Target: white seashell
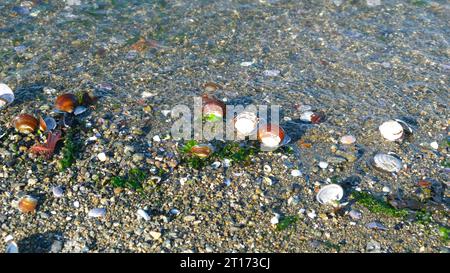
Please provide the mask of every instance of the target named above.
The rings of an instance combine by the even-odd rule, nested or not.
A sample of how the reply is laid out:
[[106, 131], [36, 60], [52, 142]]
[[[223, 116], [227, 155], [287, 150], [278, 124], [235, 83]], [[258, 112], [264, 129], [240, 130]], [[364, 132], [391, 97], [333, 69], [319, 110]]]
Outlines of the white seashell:
[[162, 180], [162, 178], [158, 176], [151, 176], [149, 180], [157, 184]]
[[88, 212], [88, 216], [91, 217], [96, 217], [94, 218], [102, 217], [106, 215], [106, 209], [102, 208], [94, 208], [92, 209]]
[[263, 170], [264, 168], [264, 172], [269, 173], [270, 173], [272, 169], [271, 168], [269, 165], [264, 165]]
[[4, 108], [5, 107], [13, 102], [15, 97], [13, 92], [6, 84], [0, 83], [0, 109]]
[[211, 165], [212, 168], [216, 169], [220, 167], [221, 165], [221, 163], [217, 161], [215, 163], [214, 161]]
[[150, 220], [150, 217], [148, 213], [142, 209], [138, 209], [137, 213], [138, 217], [144, 219], [146, 221]]
[[162, 141], [161, 140], [161, 137], [160, 139], [159, 135], [155, 135], [153, 138], [153, 141], [158, 142]]
[[52, 189], [52, 194], [53, 192], [54, 197], [59, 198], [63, 196], [64, 195], [64, 191], [63, 191], [62, 187], [58, 186], [54, 186]]
[[430, 146], [435, 150], [437, 150], [439, 147], [438, 143], [435, 141], [431, 143], [430, 142]]
[[402, 168], [402, 161], [398, 158], [396, 156], [389, 154], [379, 153], [375, 155], [373, 160], [374, 160], [375, 167], [388, 172], [397, 172], [401, 170]]
[[243, 136], [248, 136], [256, 132], [258, 121], [258, 119], [256, 113], [252, 112], [244, 111], [237, 115], [235, 119], [235, 123], [234, 125], [238, 134], [242, 135]]
[[311, 122], [312, 118], [312, 117], [314, 114], [314, 112], [309, 110], [302, 112], [300, 116], [300, 120], [307, 122]]
[[263, 72], [264, 76], [271, 77], [275, 77], [280, 75], [280, 70], [266, 70], [264, 71]]
[[231, 166], [231, 160], [226, 158], [223, 160], [223, 165], [226, 169], [227, 168]]
[[247, 67], [252, 65], [255, 63], [252, 61], [248, 61], [244, 62], [241, 62], [240, 65], [244, 67]]
[[279, 221], [280, 215], [278, 213], [274, 213], [274, 215], [271, 219], [270, 221], [272, 225], [275, 225], [279, 223]]
[[356, 142], [356, 138], [352, 135], [345, 135], [340, 138], [340, 142], [343, 144], [348, 145], [352, 144]]
[[79, 115], [85, 112], [86, 112], [87, 108], [84, 106], [77, 106], [74, 110], [74, 115]]
[[299, 170], [292, 170], [291, 173], [292, 176], [297, 177], [302, 175], [302, 172]]
[[390, 141], [395, 141], [400, 140], [403, 136], [403, 126], [398, 122], [394, 120], [390, 120], [385, 122], [379, 126], [379, 130], [382, 136], [386, 139]]
[[329, 164], [326, 162], [323, 161], [319, 162], [319, 167], [322, 169], [326, 169], [327, 168]]
[[226, 186], [230, 186], [231, 184], [231, 179], [230, 178], [226, 178], [225, 177], [224, 182]]
[[317, 201], [322, 204], [326, 204], [330, 202], [337, 201], [341, 200], [343, 196], [344, 193], [342, 187], [336, 184], [331, 184], [321, 188], [319, 192], [317, 193], [316, 198]]
[[19, 253], [18, 247], [16, 243], [13, 241], [9, 241], [7, 244], [6, 250], [5, 253]]

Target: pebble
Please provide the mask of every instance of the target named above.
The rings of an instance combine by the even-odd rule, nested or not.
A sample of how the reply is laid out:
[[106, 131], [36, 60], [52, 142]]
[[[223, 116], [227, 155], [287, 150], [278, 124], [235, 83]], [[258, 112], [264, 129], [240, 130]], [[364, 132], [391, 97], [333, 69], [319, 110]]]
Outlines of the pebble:
[[100, 152], [97, 156], [99, 160], [103, 162], [106, 161], [107, 157], [105, 153], [103, 151], [101, 154]]
[[373, 7], [376, 6], [381, 5], [381, 0], [367, 0], [366, 2], [369, 7]]
[[326, 162], [323, 161], [319, 162], [319, 167], [322, 169], [326, 169], [327, 168], [329, 164]]
[[264, 76], [273, 77], [279, 76], [280, 74], [280, 70], [266, 70], [264, 71], [263, 72]]
[[80, 206], [80, 205], [79, 201], [74, 201], [73, 204], [75, 208], [79, 208]]
[[159, 232], [154, 231], [150, 231], [150, 234], [154, 240], [158, 240], [161, 236], [162, 234]]
[[133, 154], [132, 159], [133, 162], [139, 162], [143, 160], [144, 160], [145, 157], [144, 154], [140, 153], [135, 153], [137, 154]]
[[[175, 216], [181, 213], [180, 212], [178, 209], [174, 208], [172, 209], [171, 209], [169, 213], [172, 215], [176, 215]], [[195, 217], [194, 218], [195, 220]]]
[[314, 210], [308, 213], [307, 214], [308, 217], [312, 219], [316, 218], [317, 215]]
[[91, 209], [88, 213], [88, 216], [91, 217], [98, 218], [96, 217], [101, 217], [105, 216], [106, 212], [106, 209], [102, 208], [95, 208]]
[[367, 252], [372, 253], [380, 253], [381, 251], [381, 244], [379, 242], [372, 240], [371, 241], [367, 243], [366, 250]]
[[63, 196], [64, 195], [64, 191], [63, 191], [62, 187], [58, 186], [54, 186], [52, 189], [53, 196], [57, 198], [59, 198]]
[[269, 165], [264, 165], [263, 169], [264, 167], [264, 172], [269, 173], [270, 173], [272, 169], [271, 168]]
[[435, 141], [433, 142], [431, 142], [430, 145], [434, 150], [437, 150], [439, 147], [438, 143]]
[[390, 187], [386, 186], [385, 185], [382, 189], [383, 192], [388, 193], [391, 191]]
[[292, 176], [297, 177], [302, 175], [302, 172], [300, 170], [294, 169], [296, 170], [292, 170], [291, 173]]
[[247, 67], [252, 65], [255, 63], [252, 61], [244, 61], [246, 62], [242, 62], [239, 64], [243, 67]]
[[59, 253], [62, 249], [63, 245], [61, 241], [57, 240], [56, 240], [52, 243], [51, 248], [51, 252], [54, 253]]
[[231, 179], [230, 178], [226, 178], [225, 177], [224, 182], [226, 186], [230, 186], [231, 184]]
[[378, 230], [387, 230], [389, 229], [385, 227], [382, 223], [375, 221], [376, 222], [371, 222], [366, 225], [366, 227], [371, 229]]
[[153, 138], [153, 141], [158, 142], [162, 141], [161, 140], [161, 138], [157, 135], [156, 134]]
[[270, 221], [272, 225], [275, 225], [279, 223], [279, 221], [280, 215], [278, 213], [274, 213], [274, 215], [271, 219]]
[[186, 216], [182, 219], [186, 222], [191, 222], [195, 220], [195, 216], [189, 215], [190, 216]]
[[150, 217], [148, 213], [142, 209], [138, 209], [137, 213], [139, 218], [146, 220], [144, 221], [149, 221], [150, 219]]
[[362, 215], [362, 213], [360, 211], [356, 210], [351, 210], [349, 213], [350, 218], [354, 220], [358, 220], [361, 219]]

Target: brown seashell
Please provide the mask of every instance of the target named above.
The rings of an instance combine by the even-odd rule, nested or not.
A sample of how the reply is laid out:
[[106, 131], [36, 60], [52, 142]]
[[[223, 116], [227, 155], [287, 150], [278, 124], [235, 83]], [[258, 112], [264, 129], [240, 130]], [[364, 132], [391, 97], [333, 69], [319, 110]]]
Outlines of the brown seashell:
[[258, 129], [258, 131], [257, 136], [259, 141], [263, 144], [268, 147], [275, 147], [279, 145], [283, 140], [285, 136], [284, 130], [279, 126], [275, 124], [266, 124], [262, 126]]
[[215, 91], [219, 89], [222, 89], [222, 86], [216, 83], [212, 82], [208, 82], [204, 84], [203, 85], [203, 89], [207, 92], [211, 92]]
[[213, 153], [214, 149], [211, 145], [207, 144], [198, 144], [200, 145], [196, 145], [191, 148], [190, 153], [197, 156], [201, 158], [205, 158], [209, 156]]
[[219, 118], [223, 118], [225, 111], [226, 106], [223, 102], [207, 94], [202, 95], [203, 116], [210, 117], [208, 116], [213, 115]]
[[39, 121], [33, 116], [29, 114], [21, 114], [14, 119], [13, 122], [15, 129], [21, 133], [28, 134], [33, 132], [37, 129], [39, 125]]
[[68, 93], [64, 94], [63, 94], [57, 97], [55, 104], [57, 110], [65, 112], [72, 113], [77, 105], [77, 98], [75, 95]]
[[22, 197], [19, 202], [18, 205], [20, 211], [24, 213], [34, 212], [36, 208], [38, 201], [37, 199], [31, 196], [27, 195], [23, 197]]
[[42, 117], [39, 117], [39, 130], [41, 130], [43, 132], [47, 131], [47, 127], [46, 123]]

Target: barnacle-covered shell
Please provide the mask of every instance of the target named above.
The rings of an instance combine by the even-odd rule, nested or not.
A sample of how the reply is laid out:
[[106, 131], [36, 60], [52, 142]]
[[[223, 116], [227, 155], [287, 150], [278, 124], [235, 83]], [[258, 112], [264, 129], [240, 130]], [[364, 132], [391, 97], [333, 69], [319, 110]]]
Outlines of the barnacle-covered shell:
[[12, 103], [14, 100], [14, 94], [12, 90], [6, 84], [0, 83], [0, 109], [1, 109]]
[[257, 127], [258, 123], [258, 118], [256, 114], [256, 113], [249, 111], [244, 111], [240, 113], [239, 113], [234, 120], [234, 126], [238, 134], [243, 136], [247, 136], [251, 135], [256, 132]]
[[258, 130], [258, 140], [266, 147], [272, 148], [273, 147], [278, 147], [283, 141], [285, 137], [285, 134], [283, 129], [279, 126], [275, 124], [263, 124]]
[[402, 161], [398, 157], [393, 154], [378, 153], [373, 157], [374, 166], [379, 169], [388, 172], [399, 172], [402, 168]]
[[18, 207], [21, 212], [26, 213], [33, 212], [37, 209], [36, 208], [38, 201], [37, 199], [29, 195], [25, 195], [27, 196], [24, 196], [19, 200]]
[[320, 189], [316, 196], [316, 200], [320, 203], [323, 204], [327, 204], [327, 203], [341, 200], [343, 196], [343, 190], [341, 186], [336, 184], [331, 184], [325, 186]]
[[402, 125], [398, 122], [394, 120], [390, 120], [383, 123], [379, 126], [379, 130], [382, 136], [386, 139], [390, 141], [395, 141], [400, 140], [403, 136], [404, 130]]
[[57, 97], [55, 104], [56, 109], [60, 111], [65, 112], [72, 113], [77, 105], [77, 98], [75, 95], [68, 93], [64, 94], [63, 94]]
[[21, 133], [28, 134], [33, 132], [37, 129], [39, 125], [39, 121], [33, 116], [29, 114], [22, 114], [14, 118], [13, 122], [15, 129]]

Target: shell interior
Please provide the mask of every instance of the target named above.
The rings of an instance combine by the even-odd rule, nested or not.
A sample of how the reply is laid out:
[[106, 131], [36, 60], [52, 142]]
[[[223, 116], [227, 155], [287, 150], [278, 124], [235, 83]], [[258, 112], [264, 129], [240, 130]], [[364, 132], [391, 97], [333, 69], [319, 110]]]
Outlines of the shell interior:
[[238, 134], [245, 136], [253, 135], [256, 131], [258, 123], [258, 119], [256, 114], [252, 112], [243, 112], [239, 114], [238, 114], [236, 118], [235, 119], [235, 123], [234, 125]]
[[6, 84], [0, 83], [0, 109], [10, 104], [14, 101], [14, 94], [13, 92]]
[[390, 172], [397, 172], [401, 170], [402, 168], [402, 161], [397, 156], [390, 154], [379, 153], [374, 156], [374, 163], [376, 167], [385, 171]]
[[331, 184], [321, 188], [319, 192], [317, 193], [316, 198], [317, 201], [322, 204], [326, 204], [333, 201], [340, 201], [342, 198], [344, 193], [342, 187], [336, 184]]

